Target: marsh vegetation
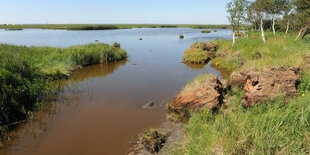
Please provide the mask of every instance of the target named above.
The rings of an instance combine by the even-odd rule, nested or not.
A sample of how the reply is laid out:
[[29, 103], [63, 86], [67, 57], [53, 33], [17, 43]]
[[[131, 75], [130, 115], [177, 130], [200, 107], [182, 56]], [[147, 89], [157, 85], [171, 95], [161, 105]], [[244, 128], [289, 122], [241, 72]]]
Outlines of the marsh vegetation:
[[72, 71], [84, 66], [101, 63], [113, 62], [125, 59], [127, 57], [127, 53], [123, 50], [119, 48], [116, 48], [106, 44], [91, 44], [79, 46], [73, 46], [64, 49], [60, 48], [44, 47], [31, 47], [2, 44], [0, 46], [0, 88], [1, 93], [0, 100], [0, 107], [1, 111], [0, 118], [0, 131], [1, 135], [8, 130], [12, 123], [25, 119], [31, 112], [35, 106], [40, 104], [40, 98], [43, 94], [48, 93], [53, 91], [56, 86], [51, 83], [54, 81], [69, 77]]

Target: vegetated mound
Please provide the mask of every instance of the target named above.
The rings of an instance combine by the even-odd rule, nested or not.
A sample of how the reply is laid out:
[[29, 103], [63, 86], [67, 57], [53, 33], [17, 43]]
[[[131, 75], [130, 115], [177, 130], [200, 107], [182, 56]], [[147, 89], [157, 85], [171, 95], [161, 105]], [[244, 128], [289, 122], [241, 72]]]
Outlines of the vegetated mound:
[[223, 85], [219, 80], [217, 76], [210, 74], [204, 74], [206, 75], [201, 75], [196, 78], [191, 82], [186, 85], [186, 86], [180, 93], [177, 97], [175, 97], [171, 103], [169, 103], [167, 107], [170, 119], [175, 120], [179, 120], [188, 119], [189, 117], [189, 110], [193, 109], [196, 110], [201, 109], [199, 108], [216, 109], [222, 103], [223, 95], [225, 89]]
[[211, 31], [209, 30], [201, 30], [201, 33], [211, 33]]
[[199, 64], [206, 63], [211, 59], [215, 58], [216, 56], [216, 51], [217, 51], [219, 47], [217, 44], [210, 42], [197, 42], [193, 44], [192, 44], [190, 48], [184, 52], [183, 62], [192, 63], [197, 63]]
[[113, 47], [106, 44], [91, 44], [79, 46], [73, 46], [64, 49], [60, 48], [44, 47], [31, 47], [0, 44], [0, 107], [1, 111], [0, 118], [0, 135], [8, 129], [9, 124], [19, 121], [26, 118], [29, 111], [33, 110], [36, 103], [40, 102], [39, 98], [43, 93], [47, 93], [52, 91], [54, 87], [51, 81], [68, 77], [72, 71], [81, 67], [93, 64], [112, 62], [119, 61], [127, 57], [127, 53], [122, 49]]
[[163, 146], [166, 140], [166, 136], [158, 130], [156, 129], [148, 129], [140, 134], [140, 139], [141, 143], [145, 148], [148, 151], [152, 153], [156, 153], [160, 151], [160, 150]]
[[297, 89], [298, 81], [300, 77], [299, 73], [299, 69], [295, 68], [286, 68], [282, 67], [280, 68], [276, 68], [268, 69], [264, 71], [255, 72], [255, 71], [238, 72], [231, 74], [231, 85], [244, 86], [244, 94], [242, 98], [242, 102], [244, 107], [248, 107], [263, 103], [264, 103], [269, 99], [274, 99], [280, 95], [283, 95], [287, 97], [294, 97], [297, 93]]

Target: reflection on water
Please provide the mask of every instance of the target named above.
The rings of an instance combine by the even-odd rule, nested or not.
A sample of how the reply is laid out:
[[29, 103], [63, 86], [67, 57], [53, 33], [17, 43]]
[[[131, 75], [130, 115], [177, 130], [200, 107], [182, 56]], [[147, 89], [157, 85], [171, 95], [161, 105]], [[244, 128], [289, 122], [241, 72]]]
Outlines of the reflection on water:
[[[54, 96], [46, 98], [46, 106], [34, 113], [30, 120], [19, 126], [15, 132], [10, 133], [12, 141], [8, 148], [0, 150], [0, 154], [32, 154], [36, 155], [57, 154], [126, 154], [130, 146], [128, 142], [144, 129], [158, 126], [165, 117], [165, 109], [147, 110], [141, 107], [147, 103], [152, 102], [160, 105], [171, 100], [189, 80], [202, 73], [211, 73], [222, 77], [220, 72], [207, 65], [188, 65], [181, 63], [184, 51], [193, 43], [197, 41], [210, 41], [217, 38], [230, 38], [231, 30], [220, 30], [216, 33], [202, 34], [199, 29], [176, 28], [168, 29], [141, 29], [94, 31], [36, 30], [31, 29], [18, 32], [0, 31], [0, 42], [12, 44], [20, 44], [30, 46], [44, 46], [67, 47], [72, 45], [85, 44], [97, 40], [108, 43], [119, 42], [124, 49], [129, 52], [129, 60], [116, 63], [95, 65], [83, 68], [73, 73], [69, 80], [65, 81], [61, 90]], [[185, 34], [183, 41], [178, 39], [179, 34]], [[144, 37], [140, 42], [139, 37]]]
[[196, 70], [204, 69], [206, 65], [207, 64], [203, 64], [189, 63], [183, 63], [185, 64], [192, 69], [198, 69]]
[[71, 75], [70, 80], [75, 81], [73, 82], [78, 82], [83, 81], [87, 79], [103, 76], [105, 76], [109, 74], [111, 74], [120, 67], [125, 65], [127, 62], [127, 60], [123, 60], [123, 61], [112, 63], [89, 66], [87, 68], [83, 68], [81, 69], [77, 72], [73, 72], [72, 77]]

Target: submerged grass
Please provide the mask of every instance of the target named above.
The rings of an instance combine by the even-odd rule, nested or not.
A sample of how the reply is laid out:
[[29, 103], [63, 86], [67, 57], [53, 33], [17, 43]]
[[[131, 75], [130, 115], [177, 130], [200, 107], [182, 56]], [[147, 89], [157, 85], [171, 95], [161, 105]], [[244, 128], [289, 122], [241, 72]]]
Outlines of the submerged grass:
[[265, 43], [261, 40], [258, 32], [252, 32], [247, 34], [249, 38], [241, 38], [237, 39], [236, 44], [232, 47], [232, 40], [216, 40], [215, 43], [219, 44], [219, 49], [217, 52], [218, 57], [212, 60], [211, 59], [211, 63], [219, 68], [224, 68], [230, 71], [235, 70], [245, 70], [249, 69], [260, 70], [264, 69], [266, 67], [282, 67], [280, 66], [288, 67], [299, 67], [304, 65], [303, 58], [310, 54], [310, 40], [307, 39], [294, 42], [296, 35], [292, 34], [277, 33], [277, 35], [273, 36], [272, 32], [266, 32], [267, 39], [267, 43]]
[[0, 121], [0, 135], [9, 129], [10, 124], [26, 118], [27, 115], [39, 101], [39, 97], [44, 93], [49, 92], [53, 87], [50, 83], [54, 80], [61, 79], [69, 76], [73, 70], [77, 69], [80, 66], [85, 66], [93, 64], [112, 62], [118, 61], [126, 58], [127, 54], [124, 50], [105, 44], [91, 44], [79, 46], [73, 46], [65, 49], [48, 47], [30, 47], [1, 44], [0, 47]]

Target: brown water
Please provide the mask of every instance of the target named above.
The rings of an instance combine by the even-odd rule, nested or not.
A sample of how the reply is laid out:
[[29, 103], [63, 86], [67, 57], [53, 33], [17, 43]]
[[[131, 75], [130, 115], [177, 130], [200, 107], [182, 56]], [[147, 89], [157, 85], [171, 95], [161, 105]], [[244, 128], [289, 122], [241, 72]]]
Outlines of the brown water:
[[[210, 34], [201, 34], [199, 30], [176, 28], [170, 29], [143, 29], [100, 31], [78, 31], [46, 30], [28, 30], [17, 32], [0, 31], [0, 42], [15, 44], [63, 47], [79, 44], [84, 44], [97, 39], [103, 42], [111, 43], [115, 41], [120, 42], [122, 47], [129, 52], [130, 56], [128, 60], [116, 63], [96, 65], [83, 68], [73, 74], [56, 96], [49, 96], [46, 100], [46, 106], [34, 113], [33, 117], [26, 122], [19, 125], [15, 131], [10, 134], [12, 141], [6, 148], [1, 150], [0, 154], [32, 154], [36, 155], [57, 154], [110, 154], [114, 155], [127, 154], [130, 147], [129, 141], [136, 138], [138, 133], [147, 128], [158, 127], [165, 117], [165, 103], [169, 102], [186, 84], [186, 82], [201, 73], [210, 73], [220, 75], [220, 73], [207, 65], [188, 65], [181, 63], [183, 52], [191, 44], [198, 40], [203, 40], [207, 41], [218, 38], [227, 38], [231, 36], [229, 30], [220, 30], [216, 33]], [[162, 107], [153, 110], [146, 110], [141, 107], [151, 101]], [[185, 34], [185, 40], [178, 40], [179, 34]], [[143, 41], [139, 41], [138, 37], [144, 37]]]

